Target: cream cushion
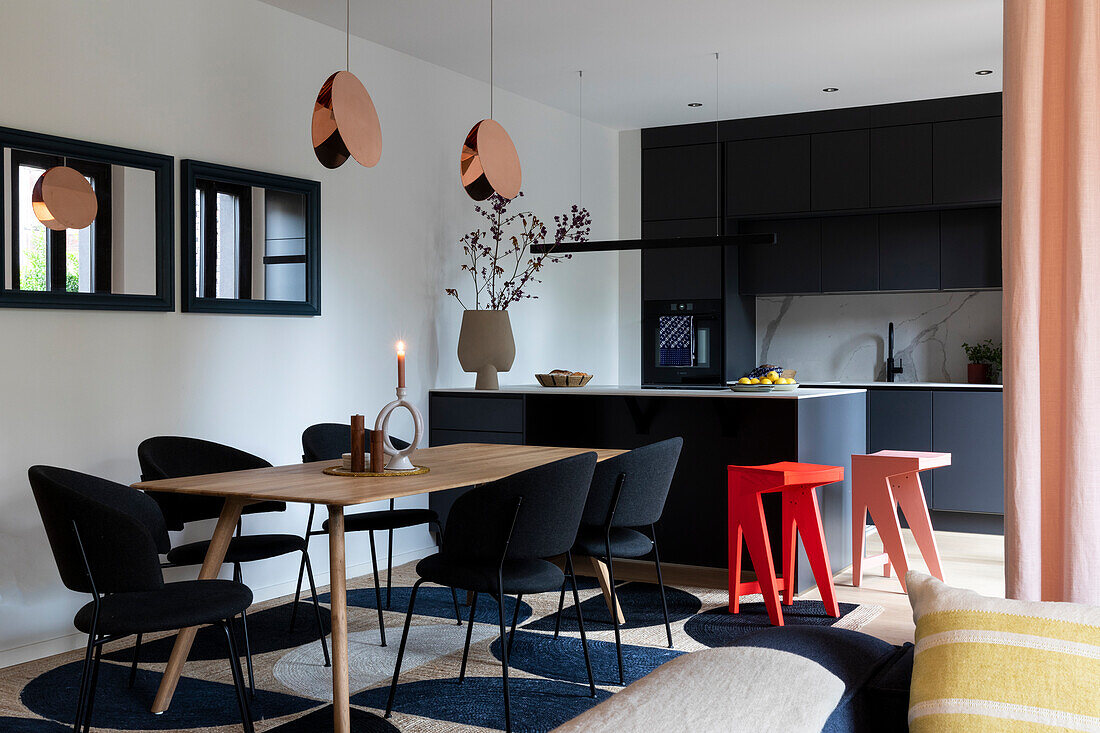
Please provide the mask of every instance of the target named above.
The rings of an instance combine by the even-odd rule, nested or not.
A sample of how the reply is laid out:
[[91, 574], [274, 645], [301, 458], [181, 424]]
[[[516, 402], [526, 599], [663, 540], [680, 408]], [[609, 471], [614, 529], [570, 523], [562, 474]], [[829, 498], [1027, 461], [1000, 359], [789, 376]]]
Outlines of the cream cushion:
[[930, 576], [910, 571], [905, 578], [916, 624], [914, 662], [908, 719], [912, 733], [935, 733], [981, 731], [1047, 731], [1060, 730], [1100, 732], [1100, 608], [1068, 603], [1017, 601], [984, 597], [971, 591], [952, 588]]
[[817, 663], [788, 652], [764, 648], [742, 647], [710, 649], [683, 655], [666, 663], [605, 701], [556, 729], [554, 733], [650, 733], [657, 731], [742, 731], [754, 733], [776, 730], [799, 731], [820, 731], [844, 693], [845, 683]]

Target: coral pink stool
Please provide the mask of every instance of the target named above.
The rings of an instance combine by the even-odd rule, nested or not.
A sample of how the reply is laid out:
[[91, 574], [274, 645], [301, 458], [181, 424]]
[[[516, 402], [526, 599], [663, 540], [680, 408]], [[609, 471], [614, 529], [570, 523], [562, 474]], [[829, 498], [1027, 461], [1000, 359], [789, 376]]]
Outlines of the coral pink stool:
[[[902, 588], [906, 592], [905, 577], [908, 567], [897, 510], [900, 506], [931, 574], [943, 581], [943, 574], [939, 554], [918, 472], [951, 464], [951, 453], [882, 450], [871, 455], [852, 455], [852, 487], [853, 586], [861, 585], [863, 565], [883, 565], [883, 576], [889, 577], [892, 564], [896, 569]], [[863, 557], [868, 512], [887, 552], [871, 557]]]
[[[728, 466], [729, 546], [729, 608], [731, 613], [738, 613], [741, 594], [762, 593], [772, 625], [784, 625], [778, 590], [784, 590], [784, 605], [793, 604], [796, 531], [800, 535], [827, 612], [834, 617], [840, 617], [815, 488], [844, 479], [843, 467], [787, 462], [759, 466]], [[782, 578], [776, 578], [762, 502], [762, 494], [782, 491]], [[741, 582], [742, 539], [747, 546], [758, 580], [751, 582]]]

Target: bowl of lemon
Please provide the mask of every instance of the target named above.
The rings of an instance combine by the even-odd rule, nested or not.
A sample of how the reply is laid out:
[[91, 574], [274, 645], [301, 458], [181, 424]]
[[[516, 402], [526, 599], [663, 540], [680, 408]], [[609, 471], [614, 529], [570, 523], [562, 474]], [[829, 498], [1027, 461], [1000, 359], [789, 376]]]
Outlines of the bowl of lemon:
[[779, 371], [767, 371], [763, 376], [746, 376], [741, 378], [736, 382], [730, 384], [731, 390], [739, 392], [757, 392], [762, 393], [776, 391], [792, 391], [797, 389], [799, 385], [793, 377], [783, 377]]

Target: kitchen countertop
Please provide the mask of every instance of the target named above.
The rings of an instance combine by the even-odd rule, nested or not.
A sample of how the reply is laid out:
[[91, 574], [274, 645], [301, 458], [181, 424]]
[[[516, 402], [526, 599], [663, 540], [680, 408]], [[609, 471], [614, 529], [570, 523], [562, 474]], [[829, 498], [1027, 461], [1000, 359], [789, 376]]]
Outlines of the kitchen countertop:
[[872, 389], [951, 389], [974, 390], [988, 390], [1003, 391], [1003, 385], [999, 384], [942, 383], [938, 382], [886, 382], [868, 381], [864, 382], [856, 381], [806, 381], [803, 385], [818, 388], [843, 389], [849, 388]]
[[554, 394], [571, 395], [693, 397], [767, 399], [805, 399], [845, 395], [864, 390], [858, 387], [829, 388], [801, 387], [797, 390], [765, 393], [755, 393], [737, 392], [727, 389], [644, 388], [638, 385], [602, 385], [590, 384], [586, 386], [570, 388], [544, 387], [537, 385], [525, 385], [503, 386], [497, 391], [477, 390], [470, 388], [447, 388], [430, 390], [435, 392], [481, 394]]

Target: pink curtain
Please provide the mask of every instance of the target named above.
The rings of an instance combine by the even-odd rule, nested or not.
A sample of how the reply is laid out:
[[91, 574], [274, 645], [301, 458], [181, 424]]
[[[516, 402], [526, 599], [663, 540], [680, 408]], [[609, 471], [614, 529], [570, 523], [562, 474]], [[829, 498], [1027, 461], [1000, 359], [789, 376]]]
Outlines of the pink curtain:
[[1064, 600], [1100, 605], [1100, 0], [1006, 0], [1004, 7], [1004, 308], [1006, 495], [1006, 584], [1009, 597], [1033, 600]]

